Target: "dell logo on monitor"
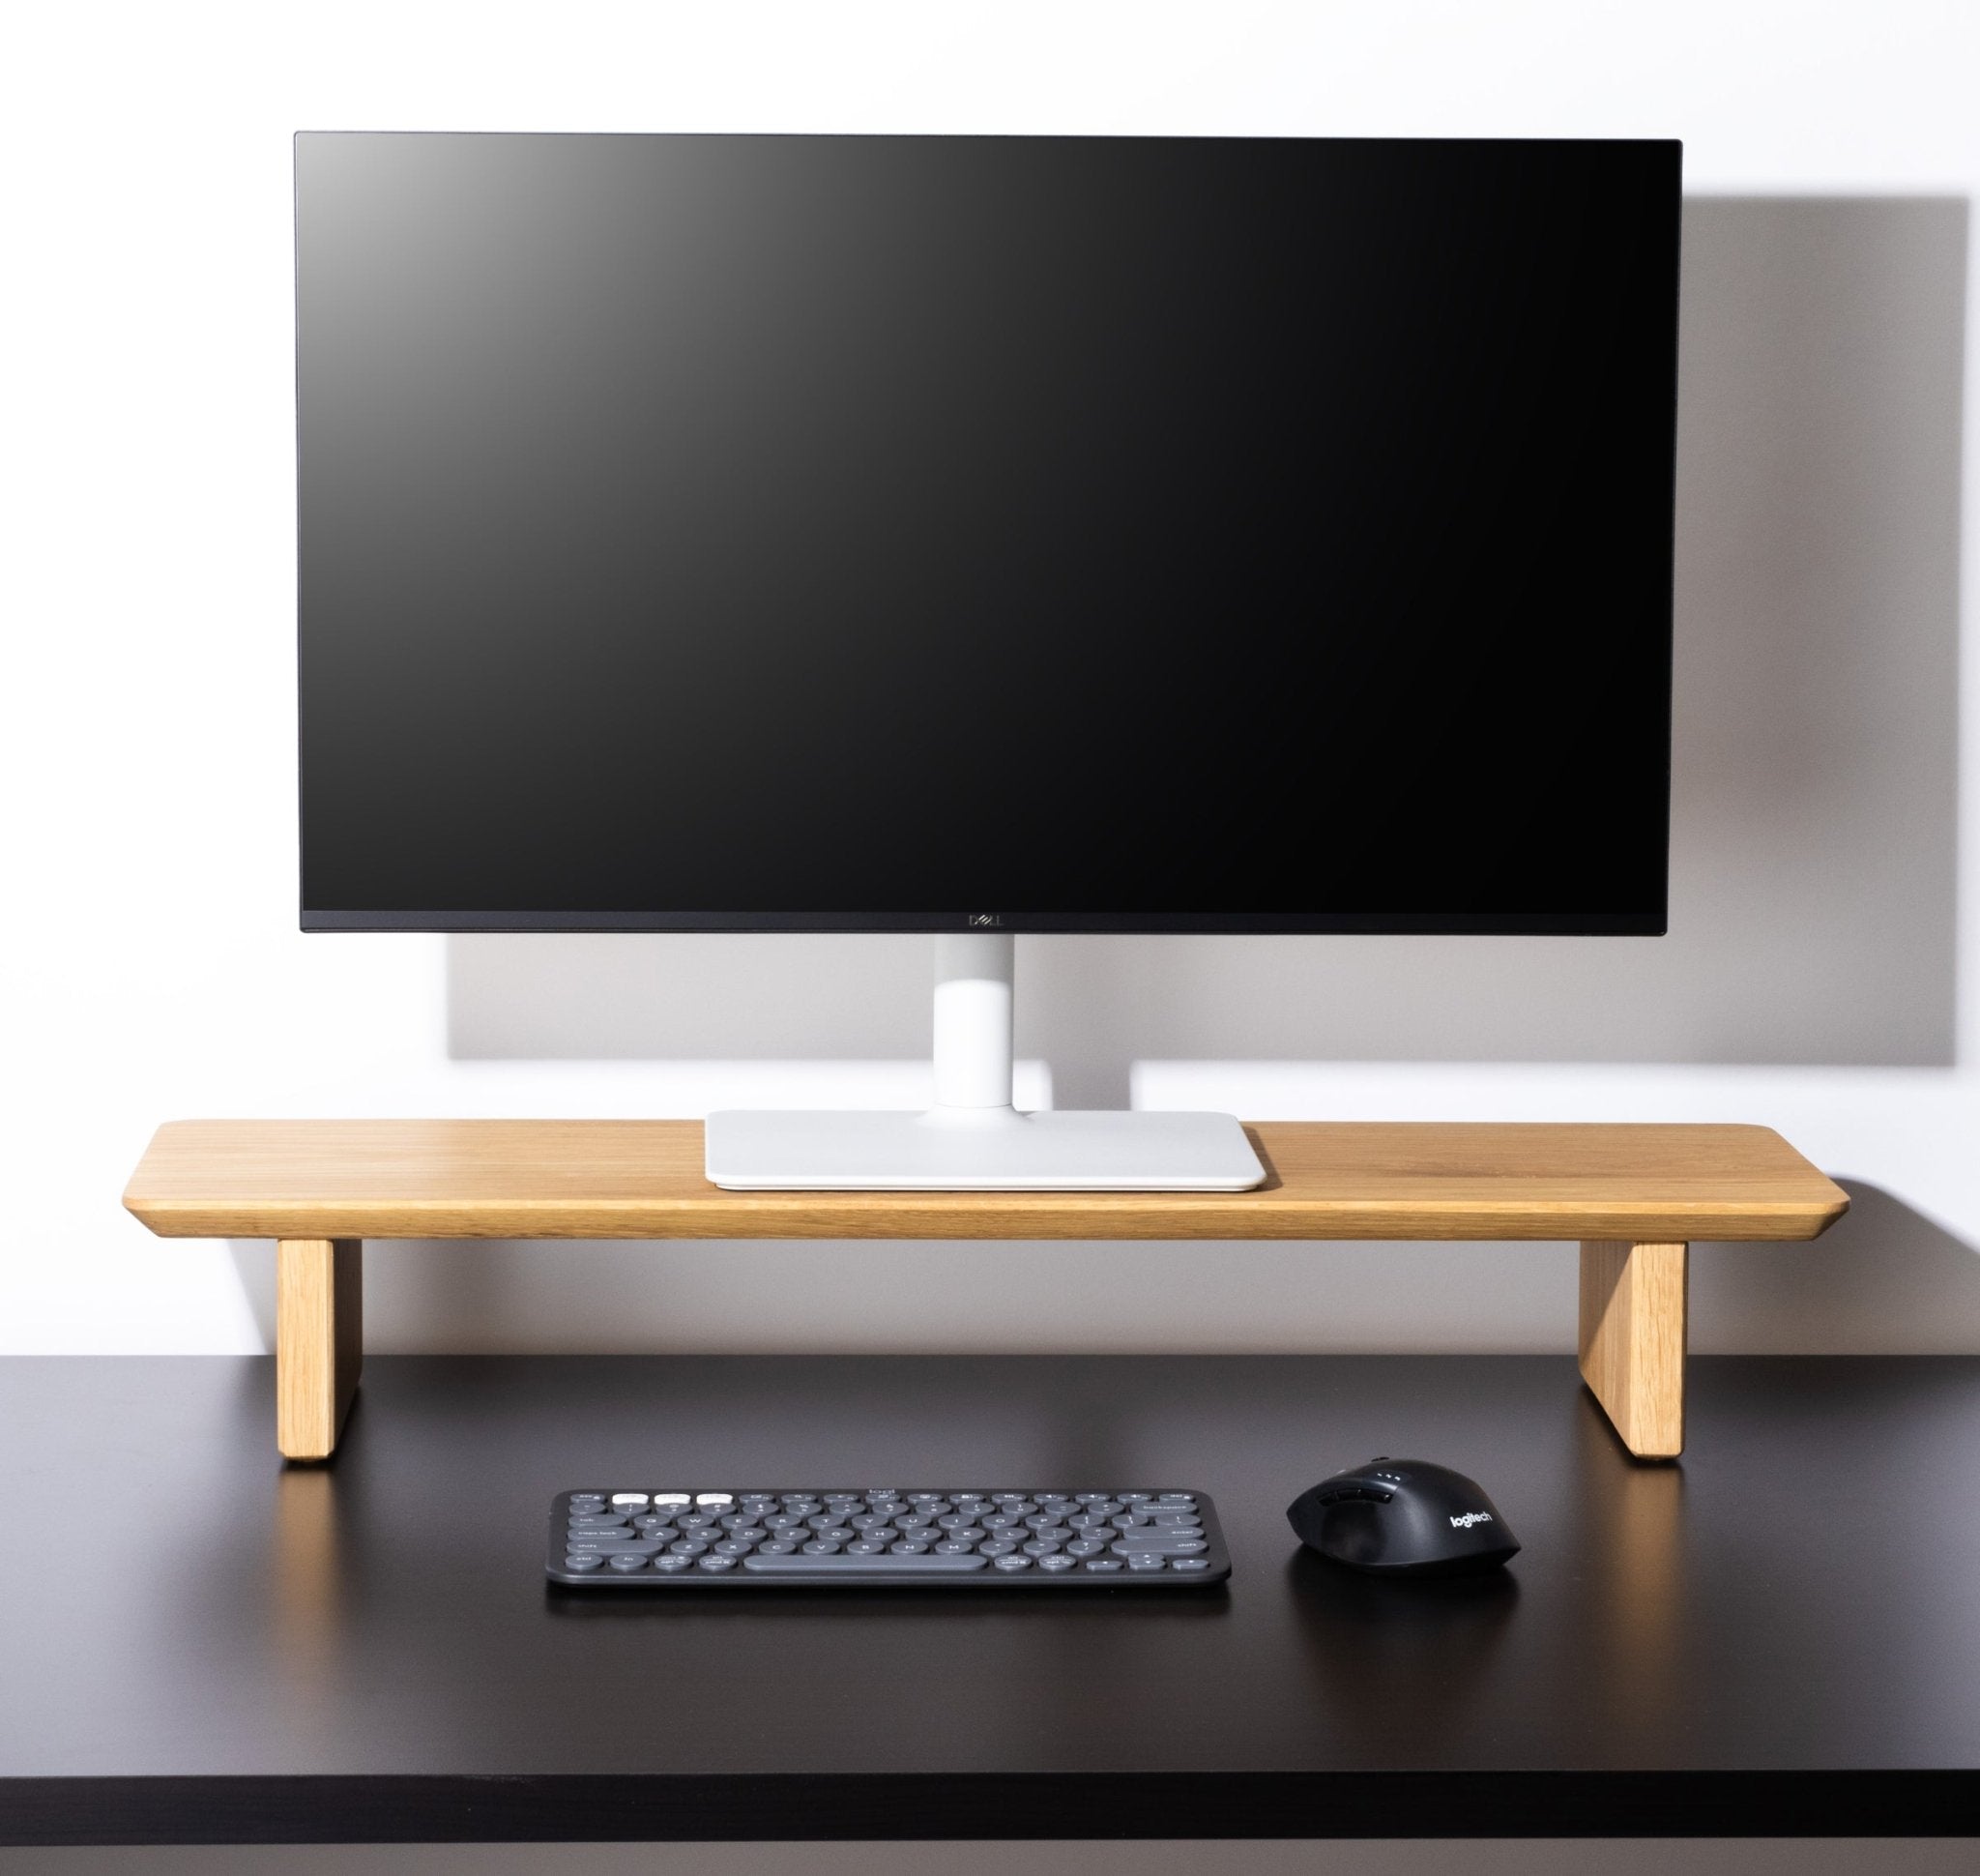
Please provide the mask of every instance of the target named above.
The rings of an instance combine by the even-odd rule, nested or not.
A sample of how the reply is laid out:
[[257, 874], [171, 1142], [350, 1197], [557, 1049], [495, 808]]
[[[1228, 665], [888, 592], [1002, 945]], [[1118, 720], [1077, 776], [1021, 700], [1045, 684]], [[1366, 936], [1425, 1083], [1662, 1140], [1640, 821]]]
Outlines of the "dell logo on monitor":
[[973, 927], [993, 927], [1003, 924], [1002, 915], [984, 913], [968, 915], [967, 923]]

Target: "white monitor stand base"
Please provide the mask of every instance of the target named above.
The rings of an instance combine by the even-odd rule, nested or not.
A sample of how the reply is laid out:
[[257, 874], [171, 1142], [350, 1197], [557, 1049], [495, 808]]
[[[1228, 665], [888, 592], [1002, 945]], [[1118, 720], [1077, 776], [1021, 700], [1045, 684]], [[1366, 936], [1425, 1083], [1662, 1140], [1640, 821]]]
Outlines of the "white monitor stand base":
[[1012, 939], [1006, 934], [974, 933], [937, 938], [935, 1005], [935, 1105], [926, 1112], [721, 1110], [707, 1117], [705, 1171], [712, 1184], [734, 1190], [1243, 1190], [1262, 1184], [1266, 1175], [1239, 1123], [1230, 1115], [1201, 1112], [1018, 1112], [1011, 1102]]

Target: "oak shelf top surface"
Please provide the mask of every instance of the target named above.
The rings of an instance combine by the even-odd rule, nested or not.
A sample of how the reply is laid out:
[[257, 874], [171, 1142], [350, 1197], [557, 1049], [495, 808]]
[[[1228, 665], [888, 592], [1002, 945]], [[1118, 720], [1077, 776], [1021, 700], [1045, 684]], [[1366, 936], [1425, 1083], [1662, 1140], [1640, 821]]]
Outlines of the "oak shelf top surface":
[[193, 1120], [160, 1127], [123, 1195], [126, 1207], [156, 1233], [166, 1237], [589, 1239], [1323, 1239], [1796, 1241], [1815, 1238], [1848, 1209], [1848, 1195], [1770, 1129], [1737, 1124], [1261, 1123], [1247, 1129], [1269, 1173], [1264, 1187], [1241, 1193], [1002, 1192], [723, 1192], [704, 1179], [700, 1122], [656, 1120]]

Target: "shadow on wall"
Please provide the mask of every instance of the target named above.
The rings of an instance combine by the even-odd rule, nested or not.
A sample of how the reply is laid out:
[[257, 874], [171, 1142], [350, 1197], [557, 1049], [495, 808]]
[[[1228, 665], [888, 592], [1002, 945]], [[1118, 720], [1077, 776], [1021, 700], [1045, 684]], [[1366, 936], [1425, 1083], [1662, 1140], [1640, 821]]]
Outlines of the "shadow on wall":
[[1844, 1178], [1852, 1209], [1822, 1237], [1811, 1244], [1702, 1246], [1693, 1259], [1690, 1304], [1691, 1348], [1697, 1353], [1930, 1354], [1980, 1352], [1980, 1251], [1878, 1186]]
[[[1019, 1053], [1050, 1062], [1057, 1105], [1123, 1105], [1133, 1060], [1465, 1060], [1942, 1065], [1952, 1058], [1960, 447], [1967, 205], [1963, 199], [1703, 199], [1686, 203], [1681, 334], [1671, 935], [1663, 939], [1032, 937], [1022, 944]], [[763, 935], [467, 935], [449, 942], [450, 1049], [457, 1058], [886, 1059], [926, 1055], [928, 947], [924, 938]], [[1287, 858], [1325, 877], [1325, 817], [1307, 849]], [[1597, 764], [1600, 733], [1565, 724]], [[1590, 630], [1601, 630], [1601, 595], [1589, 595]]]
[[[451, 1243], [367, 1246], [365, 1278], [373, 1352], [1107, 1352], [1570, 1353], [1575, 1342], [1577, 1252], [1572, 1245], [1233, 1244], [1214, 1246], [1216, 1283], [1204, 1285], [1206, 1246], [1183, 1244]], [[1980, 1253], [1882, 1188], [1849, 1181], [1852, 1211], [1816, 1244], [1700, 1246], [1693, 1264], [1690, 1339], [1695, 1353], [1937, 1354], [1980, 1352]], [[231, 1254], [268, 1347], [274, 1344], [274, 1259], [268, 1244], [234, 1243]], [[1189, 1298], [1187, 1332], [1179, 1333], [1177, 1298]]]

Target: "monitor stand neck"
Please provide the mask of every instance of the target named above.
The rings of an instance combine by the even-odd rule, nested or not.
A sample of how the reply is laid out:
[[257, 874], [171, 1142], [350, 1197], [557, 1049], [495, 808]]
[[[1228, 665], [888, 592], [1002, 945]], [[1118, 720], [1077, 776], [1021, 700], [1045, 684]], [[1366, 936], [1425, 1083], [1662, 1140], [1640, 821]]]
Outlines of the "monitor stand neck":
[[[1013, 1103], [1013, 937], [977, 931], [936, 937], [933, 1011], [934, 1103], [923, 1112], [724, 1110], [707, 1116], [706, 1174], [714, 1185], [737, 1190], [1239, 1190], [1261, 1184], [1266, 1176], [1240, 1126], [1231, 1115], [1167, 1112], [1019, 1112]], [[971, 1235], [937, 1227], [929, 1235]]]
[[935, 936], [933, 1016], [933, 1106], [922, 1118], [928, 1125], [981, 1129], [1021, 1123], [1013, 1099], [1014, 938], [1008, 933], [969, 932]]

